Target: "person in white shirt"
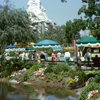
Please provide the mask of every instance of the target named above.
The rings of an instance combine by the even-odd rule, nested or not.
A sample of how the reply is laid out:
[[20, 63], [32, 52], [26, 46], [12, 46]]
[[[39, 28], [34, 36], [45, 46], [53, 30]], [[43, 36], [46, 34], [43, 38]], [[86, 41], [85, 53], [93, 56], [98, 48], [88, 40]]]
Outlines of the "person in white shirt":
[[82, 55], [82, 53], [79, 48], [77, 55], [77, 62], [79, 63], [77, 63], [80, 68], [80, 63]]
[[70, 58], [70, 53], [67, 49], [64, 55], [65, 61], [67, 64]]
[[22, 55], [21, 53], [22, 57], [22, 61], [25, 60], [25, 52], [23, 51]]
[[61, 52], [59, 51], [58, 50], [57, 57], [58, 61], [60, 61], [61, 56]]

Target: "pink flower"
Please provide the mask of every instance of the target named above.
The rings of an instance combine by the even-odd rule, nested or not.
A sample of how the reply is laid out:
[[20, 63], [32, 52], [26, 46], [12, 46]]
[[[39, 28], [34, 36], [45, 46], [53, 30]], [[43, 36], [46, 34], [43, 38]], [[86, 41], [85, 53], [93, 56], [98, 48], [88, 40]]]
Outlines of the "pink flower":
[[91, 97], [95, 98], [95, 94], [96, 93], [92, 92]]
[[34, 74], [38, 72], [36, 71], [32, 73], [34, 73]]
[[45, 79], [43, 78], [45, 77], [41, 77], [41, 80]]

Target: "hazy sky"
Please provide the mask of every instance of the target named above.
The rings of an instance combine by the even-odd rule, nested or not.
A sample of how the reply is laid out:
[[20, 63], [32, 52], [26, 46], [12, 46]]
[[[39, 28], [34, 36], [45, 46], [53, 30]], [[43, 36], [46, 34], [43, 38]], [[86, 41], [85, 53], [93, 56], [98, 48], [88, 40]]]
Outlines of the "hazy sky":
[[[58, 26], [59, 25], [65, 25], [67, 21], [72, 20], [73, 22], [73, 19], [80, 18], [80, 15], [79, 17], [77, 13], [79, 9], [80, 8], [81, 8], [83, 4], [82, 1], [83, 0], [67, 0], [67, 3], [62, 3], [61, 0], [40, 0], [43, 6], [46, 10], [46, 14], [48, 18], [54, 22], [56, 22]], [[24, 8], [26, 11], [27, 7], [27, 4], [29, 0], [10, 0], [10, 3], [15, 5], [17, 9], [18, 8]], [[6, 4], [4, 2], [4, 0], [0, 0], [0, 4], [2, 5]]]

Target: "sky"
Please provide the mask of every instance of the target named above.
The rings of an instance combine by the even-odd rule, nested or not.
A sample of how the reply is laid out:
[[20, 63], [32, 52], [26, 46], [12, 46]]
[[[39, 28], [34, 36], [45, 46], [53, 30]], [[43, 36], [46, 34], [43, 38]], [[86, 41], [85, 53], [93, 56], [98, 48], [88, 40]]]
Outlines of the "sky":
[[[61, 25], [65, 25], [67, 21], [71, 20], [72, 22], [74, 18], [75, 19], [80, 18], [81, 17], [77, 14], [79, 9], [80, 8], [81, 8], [83, 4], [82, 1], [83, 0], [67, 0], [67, 3], [62, 3], [61, 0], [40, 0], [42, 4], [42, 6], [46, 9], [46, 13], [47, 17], [58, 25], [61, 26]], [[27, 4], [29, 0], [9, 0], [11, 4], [15, 5], [16, 8], [21, 8], [25, 10], [27, 9]], [[0, 0], [0, 4], [2, 5], [6, 4], [4, 2], [4, 0]]]

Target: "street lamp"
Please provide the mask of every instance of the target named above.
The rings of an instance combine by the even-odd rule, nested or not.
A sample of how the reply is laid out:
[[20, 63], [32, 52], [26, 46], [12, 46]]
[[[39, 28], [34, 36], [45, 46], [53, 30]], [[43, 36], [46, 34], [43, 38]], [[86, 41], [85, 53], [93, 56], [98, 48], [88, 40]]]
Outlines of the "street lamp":
[[75, 35], [74, 33], [74, 45], [75, 49], [76, 61], [77, 63], [77, 51], [76, 40], [80, 39], [80, 35], [78, 31]]
[[44, 21], [42, 21], [41, 24], [42, 36], [42, 41], [44, 38]]

